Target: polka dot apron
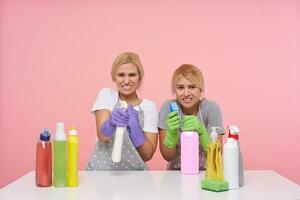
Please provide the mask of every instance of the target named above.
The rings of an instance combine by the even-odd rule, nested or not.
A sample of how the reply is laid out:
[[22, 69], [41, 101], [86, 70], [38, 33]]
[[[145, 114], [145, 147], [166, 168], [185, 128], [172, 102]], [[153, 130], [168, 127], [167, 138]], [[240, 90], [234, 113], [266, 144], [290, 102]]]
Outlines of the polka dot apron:
[[[114, 136], [106, 142], [102, 143], [97, 140], [95, 149], [90, 160], [87, 165], [86, 170], [91, 171], [106, 171], [104, 170], [113, 171], [139, 170], [148, 170], [147, 166], [143, 160], [134, 146], [128, 134], [128, 127], [124, 134], [123, 140], [122, 153], [121, 161], [117, 163], [114, 163], [111, 158], [114, 141]], [[140, 106], [138, 108], [138, 114], [140, 126], [143, 128], [144, 122], [144, 114]], [[115, 104], [114, 108], [120, 107], [119, 101]]]

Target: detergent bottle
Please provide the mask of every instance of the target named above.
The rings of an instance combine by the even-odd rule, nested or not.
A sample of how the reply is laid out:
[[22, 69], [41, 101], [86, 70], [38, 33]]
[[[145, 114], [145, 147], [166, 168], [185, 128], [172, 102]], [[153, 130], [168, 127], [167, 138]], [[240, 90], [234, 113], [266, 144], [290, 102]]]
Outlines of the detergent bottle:
[[54, 181], [53, 185], [56, 187], [62, 187], [66, 186], [66, 180], [67, 182], [66, 175], [66, 137], [64, 129], [64, 123], [60, 122], [59, 121], [56, 125], [56, 130], [54, 138]]
[[[199, 137], [197, 132], [193, 131], [183, 131], [185, 132], [181, 132], [180, 136], [181, 152], [181, 174], [186, 175], [193, 175], [198, 174], [199, 170]], [[170, 112], [175, 111], [179, 112], [179, 109], [177, 103], [176, 104], [175, 102], [170, 104]]]
[[67, 185], [70, 187], [77, 187], [78, 185], [78, 142], [77, 131], [73, 126], [69, 132], [69, 136], [67, 141], [68, 149], [67, 169]]
[[234, 125], [230, 125], [228, 126], [229, 132], [229, 137], [233, 138], [237, 141], [239, 153], [239, 185], [240, 187], [244, 185], [244, 174], [243, 157], [241, 151], [239, 139], [239, 134], [238, 136], [239, 131], [238, 127]]
[[228, 137], [226, 144], [224, 145], [223, 152], [223, 163], [224, 175], [224, 179], [228, 182], [229, 188], [230, 189], [238, 189], [239, 187], [239, 150], [237, 142], [234, 138]]
[[50, 138], [50, 131], [48, 128], [44, 128], [41, 133], [40, 136], [38, 143], [37, 141], [36, 156], [36, 185], [40, 187], [48, 187], [52, 185], [52, 150]]

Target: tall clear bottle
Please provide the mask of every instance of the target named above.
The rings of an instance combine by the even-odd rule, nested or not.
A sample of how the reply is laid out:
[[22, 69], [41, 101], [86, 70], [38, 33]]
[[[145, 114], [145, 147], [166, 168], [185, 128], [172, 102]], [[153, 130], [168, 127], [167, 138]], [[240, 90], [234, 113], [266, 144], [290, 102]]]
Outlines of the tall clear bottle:
[[52, 185], [52, 148], [50, 138], [50, 131], [48, 128], [44, 128], [41, 133], [40, 136], [38, 143], [37, 141], [36, 154], [36, 185], [40, 187], [48, 187]]
[[64, 129], [64, 123], [60, 122], [59, 121], [56, 125], [56, 130], [54, 138], [54, 184], [52, 184], [56, 187], [62, 187], [66, 186], [67, 181], [66, 174], [66, 137]]
[[70, 187], [77, 187], [78, 185], [78, 142], [77, 131], [73, 126], [69, 132], [69, 136], [67, 142], [68, 150], [67, 173], [67, 185]]

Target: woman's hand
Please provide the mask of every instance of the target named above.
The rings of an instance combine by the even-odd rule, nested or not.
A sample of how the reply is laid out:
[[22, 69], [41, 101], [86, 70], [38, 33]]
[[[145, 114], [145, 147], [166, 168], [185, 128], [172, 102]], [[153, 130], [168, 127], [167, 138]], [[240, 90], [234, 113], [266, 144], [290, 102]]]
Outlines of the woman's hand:
[[179, 137], [178, 133], [179, 123], [180, 125], [179, 115], [177, 111], [172, 111], [174, 112], [170, 112], [167, 117], [167, 123], [168, 127], [166, 135], [163, 141], [164, 144], [169, 148], [174, 148], [177, 144]]
[[116, 127], [125, 127], [127, 126], [129, 121], [129, 117], [126, 111], [120, 108], [117, 108], [113, 110], [109, 118], [105, 121], [101, 127], [101, 130], [104, 135], [108, 137], [112, 137], [112, 136], [116, 129]]
[[206, 133], [206, 130], [203, 124], [199, 121], [197, 117], [193, 115], [186, 115], [184, 116], [183, 117], [182, 126], [182, 130], [185, 131], [197, 131], [199, 135], [202, 135], [205, 131]]
[[182, 130], [185, 131], [197, 131], [199, 135], [199, 138], [200, 144], [204, 151], [207, 151], [208, 149], [208, 145], [211, 141], [210, 136], [207, 132], [205, 127], [204, 126], [199, 120], [196, 116], [192, 115], [186, 115], [183, 117], [182, 124]]
[[127, 110], [128, 116], [129, 118], [128, 122], [129, 136], [131, 139], [135, 147], [139, 147], [140, 146], [144, 143], [146, 139], [143, 131], [139, 124], [138, 113], [133, 107], [132, 105], [128, 105]]

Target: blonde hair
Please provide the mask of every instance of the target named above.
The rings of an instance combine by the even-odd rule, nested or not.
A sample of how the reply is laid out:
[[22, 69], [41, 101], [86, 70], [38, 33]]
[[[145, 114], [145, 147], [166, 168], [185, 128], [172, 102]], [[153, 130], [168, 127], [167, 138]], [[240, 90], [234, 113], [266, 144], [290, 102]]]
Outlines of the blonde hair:
[[204, 91], [204, 80], [203, 75], [199, 68], [191, 64], [183, 64], [177, 68], [173, 74], [171, 84], [172, 93], [175, 93], [176, 89], [176, 82], [177, 82], [179, 78], [184, 77], [190, 81], [194, 84], [202, 91]]
[[133, 64], [137, 67], [139, 74], [140, 78], [140, 82], [141, 81], [144, 75], [144, 72], [143, 67], [141, 61], [139, 57], [136, 53], [132, 52], [124, 52], [122, 53], [116, 57], [113, 63], [111, 71], [111, 76], [112, 80], [115, 80], [115, 78], [117, 71], [122, 64], [132, 63]]

